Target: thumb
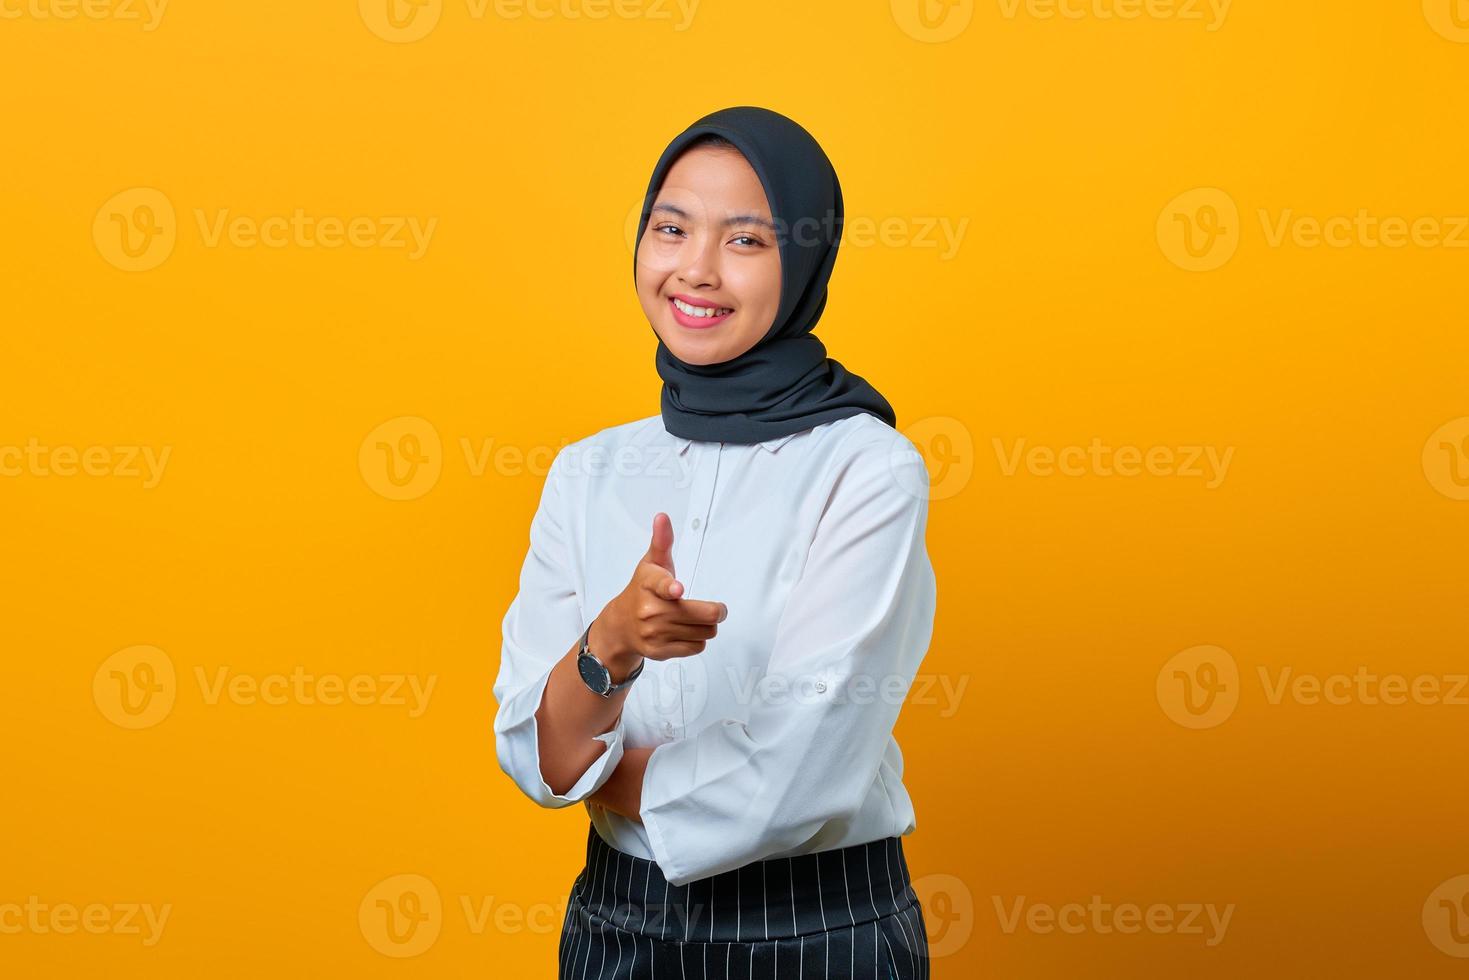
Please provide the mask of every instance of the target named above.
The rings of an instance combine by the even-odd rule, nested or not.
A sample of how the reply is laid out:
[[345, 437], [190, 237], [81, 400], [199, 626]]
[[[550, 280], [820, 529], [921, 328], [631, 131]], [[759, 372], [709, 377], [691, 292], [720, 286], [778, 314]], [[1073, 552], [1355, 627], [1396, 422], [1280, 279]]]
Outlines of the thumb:
[[675, 601], [682, 597], [683, 587], [679, 581], [671, 575], [658, 574], [653, 579], [649, 588], [658, 598], [670, 601]]
[[660, 512], [654, 515], [651, 544], [643, 560], [659, 565], [664, 568], [671, 574], [675, 573], [672, 555], [672, 549], [674, 537], [671, 520], [666, 513]]

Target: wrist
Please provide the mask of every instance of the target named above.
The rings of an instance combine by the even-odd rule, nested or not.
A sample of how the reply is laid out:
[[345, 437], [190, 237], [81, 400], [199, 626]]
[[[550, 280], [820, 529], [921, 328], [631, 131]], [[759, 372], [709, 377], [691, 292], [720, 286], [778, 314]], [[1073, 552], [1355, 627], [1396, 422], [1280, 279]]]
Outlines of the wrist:
[[619, 641], [618, 631], [607, 628], [608, 624], [603, 622], [604, 614], [595, 618], [591, 625], [587, 640], [588, 650], [609, 670], [613, 684], [621, 683], [636, 669], [643, 659], [642, 655], [629, 645]]

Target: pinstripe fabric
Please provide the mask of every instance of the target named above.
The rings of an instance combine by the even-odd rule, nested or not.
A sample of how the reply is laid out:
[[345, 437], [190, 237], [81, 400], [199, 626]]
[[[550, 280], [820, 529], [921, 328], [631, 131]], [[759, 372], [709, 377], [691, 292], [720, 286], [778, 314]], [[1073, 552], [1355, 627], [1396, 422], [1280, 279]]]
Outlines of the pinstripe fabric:
[[859, 980], [929, 980], [929, 949], [922, 909], [912, 885], [900, 837], [889, 837], [854, 846], [761, 861], [681, 886], [670, 886], [655, 863], [612, 848], [589, 826], [585, 867], [573, 883], [559, 946], [559, 980]]

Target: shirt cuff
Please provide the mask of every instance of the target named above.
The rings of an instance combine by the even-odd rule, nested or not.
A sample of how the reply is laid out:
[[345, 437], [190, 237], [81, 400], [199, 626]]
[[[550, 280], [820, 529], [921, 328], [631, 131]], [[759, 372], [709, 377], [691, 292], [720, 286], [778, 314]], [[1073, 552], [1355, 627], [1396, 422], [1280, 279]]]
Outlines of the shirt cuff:
[[[707, 772], [708, 778], [723, 785], [725, 781], [716, 773], [721, 771], [707, 755], [700, 765], [700, 741], [718, 738], [717, 731], [744, 728], [737, 720], [724, 719], [694, 738], [662, 743], [650, 754], [645, 768], [639, 812], [656, 863], [670, 884], [678, 887], [749, 862], [747, 857], [731, 857], [744, 846], [740, 831], [754, 833], [760, 824], [751, 813], [710, 812], [712, 801], [707, 795], [690, 789], [687, 779], [673, 773]], [[711, 828], [716, 839], [710, 841]]]
[[608, 746], [564, 794], [555, 793], [542, 776], [539, 735], [536, 715], [554, 665], [540, 675], [533, 683], [516, 694], [506, 706], [503, 726], [497, 729], [502, 767], [537, 804], [549, 808], [558, 808], [582, 801], [597, 791], [611, 776], [623, 756], [625, 733], [624, 712], [620, 712], [612, 729], [593, 737]]

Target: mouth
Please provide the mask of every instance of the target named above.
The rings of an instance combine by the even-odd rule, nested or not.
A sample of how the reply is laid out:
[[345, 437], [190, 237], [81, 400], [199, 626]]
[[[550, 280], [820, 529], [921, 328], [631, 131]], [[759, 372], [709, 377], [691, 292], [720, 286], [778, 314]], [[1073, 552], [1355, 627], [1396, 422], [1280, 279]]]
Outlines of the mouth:
[[669, 297], [669, 307], [676, 322], [685, 327], [696, 329], [706, 329], [726, 321], [735, 311], [731, 308], [723, 307], [690, 297]]

